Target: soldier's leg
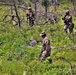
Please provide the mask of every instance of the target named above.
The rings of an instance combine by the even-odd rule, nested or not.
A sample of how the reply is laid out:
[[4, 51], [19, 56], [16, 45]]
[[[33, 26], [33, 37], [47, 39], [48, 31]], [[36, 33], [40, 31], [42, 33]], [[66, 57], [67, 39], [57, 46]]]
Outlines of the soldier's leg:
[[34, 20], [32, 20], [32, 27], [34, 24]]
[[31, 26], [31, 17], [29, 17], [29, 26]]
[[43, 51], [40, 55], [39, 61], [40, 60], [41, 61], [45, 59], [46, 55]]
[[68, 25], [64, 25], [64, 30], [67, 34]]
[[69, 32], [72, 33], [73, 31], [73, 27], [69, 27]]
[[47, 51], [43, 51], [41, 54], [40, 61], [41, 61], [48, 57], [49, 55], [50, 57], [50, 52], [47, 53]]
[[69, 32], [72, 33], [73, 32], [74, 24], [72, 22], [71, 25], [69, 27]]
[[30, 26], [33, 26], [33, 22], [31, 18], [30, 22]]

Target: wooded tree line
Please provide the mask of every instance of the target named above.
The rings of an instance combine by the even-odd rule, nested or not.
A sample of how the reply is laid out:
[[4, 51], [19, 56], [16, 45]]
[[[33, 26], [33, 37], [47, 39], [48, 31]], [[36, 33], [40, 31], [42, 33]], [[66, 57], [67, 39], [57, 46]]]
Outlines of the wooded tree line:
[[[17, 10], [18, 10], [18, 6], [19, 7], [26, 9], [27, 9], [29, 5], [29, 1], [32, 3], [30, 4], [34, 4], [35, 17], [37, 13], [37, 11], [38, 7], [37, 9], [37, 3], [39, 3], [44, 7], [45, 11], [45, 18], [47, 18], [48, 6], [49, 8], [52, 4], [54, 7], [54, 11], [56, 12], [58, 4], [59, 4], [59, 2], [63, 1], [61, 0], [29, 0], [27, 3], [26, 0], [11, 0], [13, 1], [9, 0], [7, 1], [5, 0], [0, 0], [0, 5], [1, 3], [1, 2], [6, 3], [8, 5], [12, 6], [14, 6], [15, 13], [18, 21], [18, 25], [21, 26], [20, 18]], [[76, 0], [66, 0], [72, 3], [74, 7], [74, 11], [75, 9], [75, 4]], [[10, 3], [8, 4], [7, 3]], [[20, 5], [22, 6], [19, 6]]]

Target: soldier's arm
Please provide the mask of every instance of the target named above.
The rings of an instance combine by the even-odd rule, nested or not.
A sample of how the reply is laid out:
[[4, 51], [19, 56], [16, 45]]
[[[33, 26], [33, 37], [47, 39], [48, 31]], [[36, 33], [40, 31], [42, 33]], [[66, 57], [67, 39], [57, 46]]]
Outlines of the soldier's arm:
[[66, 15], [63, 15], [65, 16], [61, 19], [64, 20], [65, 20]]
[[36, 39], [37, 43], [42, 42], [42, 40], [37, 40]]

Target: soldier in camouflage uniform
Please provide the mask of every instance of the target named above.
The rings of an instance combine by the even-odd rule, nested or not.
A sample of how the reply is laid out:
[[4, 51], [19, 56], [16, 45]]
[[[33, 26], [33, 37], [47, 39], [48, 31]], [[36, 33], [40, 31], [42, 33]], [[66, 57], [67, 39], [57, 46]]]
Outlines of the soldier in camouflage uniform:
[[69, 29], [69, 32], [72, 33], [73, 32], [74, 24], [72, 22], [72, 16], [70, 14], [69, 10], [67, 10], [63, 18], [61, 19], [64, 20], [65, 25], [64, 26], [64, 30], [67, 34], [67, 29]]
[[28, 22], [29, 20], [29, 25], [32, 26], [34, 25], [34, 21], [35, 15], [31, 7], [28, 8], [28, 13], [26, 14], [27, 20]]
[[39, 58], [41, 62], [44, 58], [45, 58], [49, 56], [50, 56], [51, 49], [50, 44], [50, 40], [49, 40], [47, 36], [46, 38], [46, 33], [44, 32], [43, 32], [39, 35], [43, 38], [42, 43], [42, 49], [40, 53], [40, 58]]

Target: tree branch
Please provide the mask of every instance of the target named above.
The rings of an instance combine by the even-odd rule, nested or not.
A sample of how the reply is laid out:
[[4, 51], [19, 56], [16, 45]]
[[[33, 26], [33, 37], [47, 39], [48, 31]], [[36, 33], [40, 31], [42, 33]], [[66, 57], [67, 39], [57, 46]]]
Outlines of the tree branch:
[[[14, 4], [10, 3], [6, 3], [0, 2], [0, 5], [10, 6], [14, 6]], [[27, 9], [27, 7], [20, 5], [15, 5], [19, 8]]]

